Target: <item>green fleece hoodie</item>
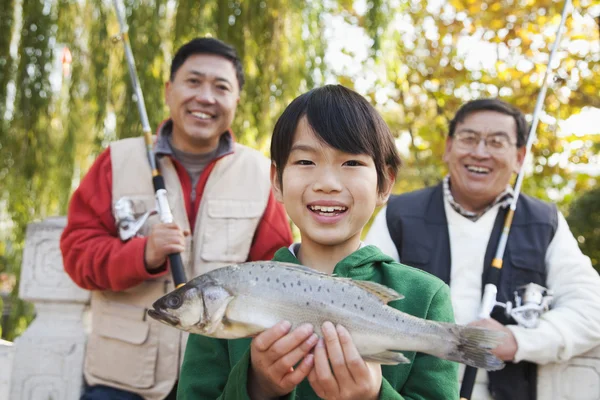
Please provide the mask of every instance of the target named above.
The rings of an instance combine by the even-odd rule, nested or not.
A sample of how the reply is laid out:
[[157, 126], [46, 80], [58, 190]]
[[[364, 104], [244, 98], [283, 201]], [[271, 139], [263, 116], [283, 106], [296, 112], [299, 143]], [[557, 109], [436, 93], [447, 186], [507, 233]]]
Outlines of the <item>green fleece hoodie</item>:
[[[454, 321], [449, 289], [441, 280], [420, 270], [397, 263], [374, 246], [364, 246], [338, 263], [333, 271], [336, 276], [375, 282], [385, 285], [404, 295], [405, 299], [392, 301], [389, 305], [403, 312], [425, 319], [448, 322]], [[189, 338], [180, 376], [177, 399], [182, 400], [216, 400], [250, 400], [247, 391], [247, 377], [250, 364], [250, 339], [222, 340], [191, 334]], [[402, 352], [412, 363], [389, 366], [382, 366], [383, 379], [380, 394], [382, 400], [402, 399], [421, 400], [453, 400], [458, 398], [457, 364], [421, 353]], [[307, 400], [318, 399], [306, 378], [285, 399]], [[281, 248], [272, 260], [299, 264], [298, 259], [286, 248]]]

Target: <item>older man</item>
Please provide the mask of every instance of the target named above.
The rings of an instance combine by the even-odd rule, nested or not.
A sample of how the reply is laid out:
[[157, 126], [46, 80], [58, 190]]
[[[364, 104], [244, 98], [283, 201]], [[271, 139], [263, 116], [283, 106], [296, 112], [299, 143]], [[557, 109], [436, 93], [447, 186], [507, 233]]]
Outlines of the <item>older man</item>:
[[527, 124], [522, 113], [511, 105], [496, 99], [481, 99], [464, 104], [451, 122], [444, 157], [449, 173], [439, 185], [392, 198], [376, 218], [365, 240], [402, 262], [432, 273], [450, 285], [456, 321], [464, 324], [471, 323], [506, 332], [506, 339], [494, 352], [508, 363], [506, 368], [488, 375], [480, 373], [472, 399], [535, 400], [536, 382], [536, 365], [567, 360], [600, 344], [600, 278], [591, 266], [589, 258], [582, 254], [563, 216], [555, 206], [526, 195], [520, 195], [505, 253], [497, 300], [501, 302], [514, 301], [514, 290], [528, 283], [536, 283], [554, 291], [553, 308], [541, 316], [538, 327], [530, 329], [517, 325], [500, 307], [496, 307], [491, 319], [476, 321], [484, 282], [493, 258], [509, 203], [513, 197], [513, 190], [509, 184], [514, 173], [519, 171], [526, 154]]
[[155, 207], [152, 177], [142, 137], [116, 141], [100, 155], [74, 194], [69, 206], [68, 223], [61, 239], [65, 270], [78, 285], [92, 291], [92, 330], [87, 346], [84, 372], [87, 385], [82, 400], [152, 400], [175, 399], [180, 365], [186, 338], [181, 332], [146, 317], [146, 310], [158, 298], [173, 289], [167, 256], [172, 253], [181, 253], [187, 276], [192, 277], [225, 265], [244, 261], [270, 259], [276, 250], [291, 243], [291, 231], [285, 211], [276, 201], [270, 188], [268, 159], [257, 151], [236, 143], [231, 128], [244, 80], [241, 62], [234, 48], [216, 39], [197, 38], [178, 48], [171, 65], [171, 76], [165, 87], [165, 96], [171, 115], [158, 129], [154, 151], [168, 190], [174, 223], [161, 223], [156, 216], [150, 216], [137, 236], [123, 242], [118, 236], [115, 204], [124, 198], [131, 199], [135, 214], [142, 215]]

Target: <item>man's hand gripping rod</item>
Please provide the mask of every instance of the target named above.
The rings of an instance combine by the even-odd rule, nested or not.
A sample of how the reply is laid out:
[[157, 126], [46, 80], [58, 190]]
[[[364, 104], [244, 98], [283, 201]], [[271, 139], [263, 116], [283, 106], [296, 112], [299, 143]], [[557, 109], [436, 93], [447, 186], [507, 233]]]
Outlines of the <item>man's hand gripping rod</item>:
[[[524, 177], [524, 163], [517, 176], [514, 191], [514, 196], [511, 202], [510, 207], [505, 218], [503, 229], [490, 270], [488, 274], [478, 316], [479, 319], [485, 319], [489, 318], [494, 307], [496, 304], [497, 288], [503, 263], [503, 258], [508, 239], [509, 234], [521, 189], [522, 184]], [[533, 143], [536, 138], [536, 131], [540, 113], [545, 99], [549, 77], [552, 71], [552, 62], [559, 43], [564, 25], [566, 20], [567, 12], [571, 4], [571, 0], [566, 0], [562, 12], [561, 19], [550, 55], [540, 91], [538, 95], [526, 146], [526, 155], [529, 154]], [[467, 366], [464, 373], [460, 391], [460, 400], [470, 400], [475, 382], [477, 369], [473, 367]], [[510, 305], [507, 309], [509, 312]]]
[[[160, 221], [164, 223], [173, 223], [173, 218], [167, 197], [164, 180], [158, 169], [153, 149], [152, 135], [147, 114], [143, 95], [136, 71], [134, 58], [132, 52], [128, 35], [128, 27], [120, 10], [118, 0], [113, 1], [121, 31], [120, 38], [123, 42], [132, 85], [135, 93], [137, 106], [141, 120], [147, 152], [148, 160], [151, 167], [156, 200]], [[187, 281], [180, 253], [173, 253], [168, 256], [173, 279], [176, 287], [182, 286]]]

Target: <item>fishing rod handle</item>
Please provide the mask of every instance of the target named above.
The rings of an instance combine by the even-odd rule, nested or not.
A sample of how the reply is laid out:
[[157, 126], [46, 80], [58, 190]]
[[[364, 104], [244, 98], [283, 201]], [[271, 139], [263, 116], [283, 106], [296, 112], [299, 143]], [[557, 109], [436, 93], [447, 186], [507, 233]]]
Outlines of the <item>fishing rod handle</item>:
[[173, 216], [168, 203], [167, 193], [166, 189], [158, 189], [155, 194], [157, 205], [160, 221], [163, 223], [173, 223]]
[[[160, 221], [164, 223], [173, 223], [173, 218], [170, 207], [168, 203], [167, 193], [162, 175], [155, 175], [153, 178], [153, 183], [155, 191]], [[187, 282], [185, 271], [180, 253], [174, 253], [168, 255], [172, 275], [174, 282], [176, 288], [181, 286]]]
[[466, 366], [463, 377], [463, 379], [460, 390], [460, 400], [470, 400], [474, 388], [477, 372], [477, 368], [470, 366]]
[[181, 255], [180, 253], [174, 253], [168, 255], [172, 275], [174, 282], [174, 286], [177, 288], [184, 285], [187, 281]]
[[[174, 221], [168, 201], [167, 194], [163, 178], [160, 174], [157, 167], [152, 148], [151, 131], [143, 94], [135, 66], [135, 61], [131, 47], [128, 34], [129, 28], [120, 8], [119, 0], [113, 0], [115, 10], [121, 31], [121, 36], [124, 46], [127, 63], [131, 80], [136, 98], [136, 102], [141, 121], [147, 148], [148, 158], [152, 170], [153, 178], [153, 182], [160, 221], [164, 223], [170, 223]], [[182, 285], [187, 281], [180, 253], [169, 254], [170, 267], [175, 286], [178, 287]]]
[[496, 304], [497, 291], [497, 285], [490, 283], [485, 285], [479, 312], [478, 317], [480, 319], [485, 319], [490, 318], [491, 313], [493, 309]]

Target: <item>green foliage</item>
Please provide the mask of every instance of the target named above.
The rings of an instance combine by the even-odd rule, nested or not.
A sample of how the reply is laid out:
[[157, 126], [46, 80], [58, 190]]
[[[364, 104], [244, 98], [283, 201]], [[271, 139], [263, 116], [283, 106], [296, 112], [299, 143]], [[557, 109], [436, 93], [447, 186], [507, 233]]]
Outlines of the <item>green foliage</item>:
[[[499, 97], [518, 107], [531, 117], [556, 31], [564, 2], [548, 0], [521, 2], [517, 7], [514, 2], [469, 0], [440, 3], [436, 6], [423, 1], [398, 2], [392, 12], [395, 16], [387, 26], [378, 26], [381, 49], [377, 54], [375, 65], [372, 59], [366, 60], [364, 72], [379, 71], [379, 81], [366, 93], [382, 111], [388, 124], [405, 145], [405, 165], [396, 188], [398, 192], [411, 190], [438, 182], [446, 172], [442, 159], [445, 137], [450, 119], [465, 101], [482, 97]], [[547, 200], [558, 201], [563, 208], [573, 192], [589, 189], [596, 181], [587, 175], [573, 172], [571, 165], [559, 161], [556, 153], [561, 153], [572, 138], [558, 137], [556, 119], [562, 120], [581, 111], [583, 106], [598, 106], [600, 102], [596, 79], [600, 72], [600, 52], [584, 50], [597, 48], [597, 26], [591, 14], [593, 8], [592, 1], [575, 1], [573, 14], [569, 16], [556, 59], [555, 78], [549, 85], [533, 150], [533, 173], [525, 180], [524, 191]], [[582, 150], [586, 156], [572, 155], [573, 163], [586, 163], [600, 139], [596, 134]], [[367, 33], [373, 34], [369, 11], [363, 24]], [[561, 190], [558, 196], [548, 188], [565, 185], [569, 190]], [[349, 83], [356, 77], [347, 77]], [[478, 56], [483, 51], [487, 57]]]
[[[9, 116], [0, 120], [0, 245], [0, 275], [18, 278], [27, 223], [53, 215], [64, 215], [72, 192], [97, 156], [111, 140], [141, 135], [141, 125], [122, 43], [112, 38], [121, 32], [112, 3], [99, 0], [74, 1], [70, 0], [0, 0], [0, 116]], [[164, 83], [168, 78], [171, 57], [176, 48], [193, 37], [211, 35], [230, 43], [240, 52], [247, 78], [234, 126], [238, 141], [265, 150], [276, 118], [294, 97], [321, 82], [325, 45], [321, 39], [323, 31], [321, 16], [325, 9], [320, 1], [303, 1], [281, 0], [276, 2], [215, 0], [209, 1], [124, 0], [123, 8], [150, 125], [153, 130], [169, 115], [164, 103]], [[32, 309], [18, 299], [18, 279], [10, 290], [11, 317], [9, 327], [2, 335], [10, 339], [18, 335], [32, 318]], [[59, 65], [65, 47], [71, 52], [72, 63]], [[22, 25], [14, 26], [14, 12], [22, 15]], [[17, 57], [10, 57], [11, 40], [17, 47]]]
[[577, 239], [583, 253], [590, 257], [593, 266], [600, 274], [600, 186], [586, 192], [570, 204], [567, 220], [574, 235]]
[[[13, 19], [14, 7], [14, 0], [0, 0], [0, 146], [1, 146], [6, 127], [5, 126], [4, 119], [6, 103], [5, 101], [7, 93], [7, 85], [9, 81], [12, 69], [13, 61], [9, 54], [11, 34], [3, 34], [6, 32], [11, 32], [13, 29], [14, 17]], [[2, 167], [0, 164], [0, 170]]]

